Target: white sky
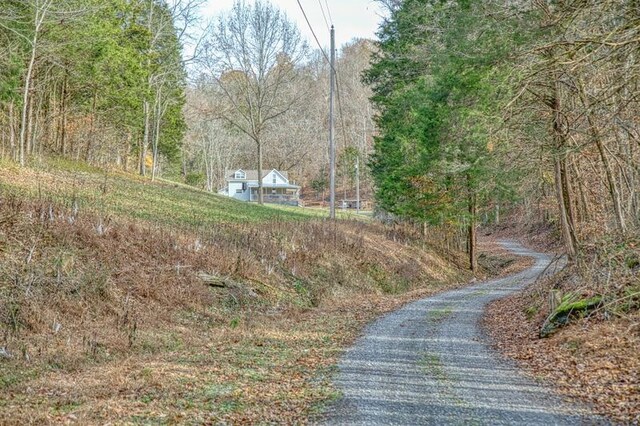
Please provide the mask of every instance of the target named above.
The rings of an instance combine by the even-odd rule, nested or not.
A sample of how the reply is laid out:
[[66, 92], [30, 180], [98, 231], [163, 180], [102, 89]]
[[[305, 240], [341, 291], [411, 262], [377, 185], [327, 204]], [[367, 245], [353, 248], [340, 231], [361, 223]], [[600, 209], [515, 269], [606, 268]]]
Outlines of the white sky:
[[[336, 45], [339, 49], [343, 44], [350, 41], [354, 38], [367, 38], [374, 39], [376, 30], [381, 19], [382, 10], [373, 0], [300, 0], [320, 43], [324, 47], [329, 47], [329, 32], [321, 11], [321, 3], [330, 25], [330, 19], [327, 13], [325, 4], [328, 4], [336, 31]], [[307, 38], [311, 48], [318, 48], [296, 0], [270, 0], [287, 14], [290, 19], [296, 22], [303, 35]], [[203, 6], [202, 11], [203, 16], [208, 19], [230, 9], [233, 4], [233, 0], [208, 0], [207, 5]]]

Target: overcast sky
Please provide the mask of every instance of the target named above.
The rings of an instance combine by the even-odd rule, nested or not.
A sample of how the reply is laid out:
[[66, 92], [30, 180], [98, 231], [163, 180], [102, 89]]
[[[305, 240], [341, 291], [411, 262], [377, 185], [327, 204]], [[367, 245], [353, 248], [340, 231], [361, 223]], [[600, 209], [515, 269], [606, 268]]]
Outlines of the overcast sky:
[[[367, 38], [374, 39], [378, 24], [381, 19], [381, 8], [372, 0], [300, 0], [300, 1], [319, 40], [323, 47], [329, 47], [329, 32], [322, 13], [320, 4], [325, 10], [326, 18], [331, 24], [331, 20], [326, 10], [327, 3], [336, 29], [336, 44], [338, 48], [354, 38]], [[276, 5], [287, 13], [290, 19], [296, 22], [302, 33], [308, 40], [312, 48], [317, 47], [309, 28], [298, 5], [296, 0], [270, 0]], [[209, 0], [202, 10], [203, 15], [208, 18], [218, 15], [221, 11], [230, 10], [234, 0]]]

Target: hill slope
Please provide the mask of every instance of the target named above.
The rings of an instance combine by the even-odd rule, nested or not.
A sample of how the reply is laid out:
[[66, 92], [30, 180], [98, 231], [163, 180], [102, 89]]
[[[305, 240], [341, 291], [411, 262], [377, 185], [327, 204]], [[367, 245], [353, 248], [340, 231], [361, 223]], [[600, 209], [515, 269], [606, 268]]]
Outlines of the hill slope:
[[51, 202], [59, 206], [79, 209], [84, 213], [148, 222], [164, 226], [176, 226], [184, 229], [223, 223], [236, 223], [257, 222], [280, 219], [285, 220], [304, 220], [325, 215], [322, 211], [271, 205], [260, 206], [253, 203], [249, 208], [246, 203], [213, 194], [185, 185], [160, 179], [155, 182], [141, 176], [119, 172], [108, 172], [79, 163], [62, 160], [49, 160], [35, 168], [21, 169], [10, 163], [0, 163], [0, 187], [6, 193], [15, 193], [22, 198], [27, 197], [41, 201]]
[[109, 422], [172, 422], [188, 419], [195, 422], [244, 421], [298, 421], [306, 419], [315, 404], [331, 398], [335, 391], [322, 379], [339, 351], [368, 319], [412, 298], [450, 287], [467, 277], [456, 264], [457, 256], [439, 254], [410, 229], [385, 227], [369, 221], [343, 220], [331, 222], [318, 218], [318, 211], [247, 205], [168, 182], [152, 182], [133, 176], [58, 164], [42, 168], [22, 169], [3, 167], [0, 173], [0, 328], [2, 355], [0, 362], [0, 416], [14, 423], [79, 421], [84, 424]]

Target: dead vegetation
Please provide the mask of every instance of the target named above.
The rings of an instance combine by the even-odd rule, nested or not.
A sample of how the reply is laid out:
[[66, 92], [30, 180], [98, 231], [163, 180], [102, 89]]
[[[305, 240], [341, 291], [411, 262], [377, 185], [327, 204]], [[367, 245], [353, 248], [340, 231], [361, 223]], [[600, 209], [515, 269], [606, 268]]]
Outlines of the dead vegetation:
[[0, 196], [0, 384], [0, 416], [9, 423], [83, 423], [168, 421], [221, 422], [303, 422], [312, 412], [314, 406], [336, 395], [326, 379], [337, 354], [367, 320], [412, 298], [435, 292], [469, 278], [455, 263], [462, 260], [451, 254], [444, 257], [434, 251], [413, 229], [353, 221], [326, 222], [322, 220], [290, 221], [277, 219], [260, 223], [224, 223], [186, 230], [102, 215], [42, 200], [30, 200], [5, 193]]
[[[577, 261], [555, 276], [541, 281], [521, 294], [495, 303], [486, 316], [486, 325], [497, 346], [504, 354], [517, 360], [533, 375], [551, 382], [564, 394], [581, 399], [593, 405], [598, 412], [622, 424], [637, 424], [640, 420], [640, 329], [640, 255], [638, 239], [609, 237], [586, 247]], [[547, 339], [540, 338], [542, 327], [564, 307], [574, 306], [567, 316], [568, 325], [558, 324]]]

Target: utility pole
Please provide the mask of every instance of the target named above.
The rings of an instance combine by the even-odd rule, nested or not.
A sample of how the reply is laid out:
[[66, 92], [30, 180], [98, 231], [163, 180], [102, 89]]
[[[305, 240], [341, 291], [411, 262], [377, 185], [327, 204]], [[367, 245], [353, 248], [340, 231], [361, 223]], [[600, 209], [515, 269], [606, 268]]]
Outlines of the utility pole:
[[360, 205], [361, 201], [360, 200], [360, 178], [359, 161], [359, 157], [361, 152], [366, 152], [367, 142], [367, 116], [363, 116], [363, 139], [362, 150], [358, 149], [356, 161], [356, 204], [357, 212], [359, 215], [361, 206]]
[[356, 159], [355, 171], [356, 175], [355, 174], [356, 182], [356, 204], [357, 214], [361, 213], [360, 212], [360, 189], [359, 168], [359, 152], [358, 155]]
[[330, 32], [331, 34], [331, 41], [330, 46], [331, 50], [330, 55], [330, 89], [329, 122], [329, 145], [330, 167], [330, 219], [336, 219], [335, 206], [335, 165], [336, 167], [335, 150], [334, 107], [335, 77], [335, 30], [333, 25]]

